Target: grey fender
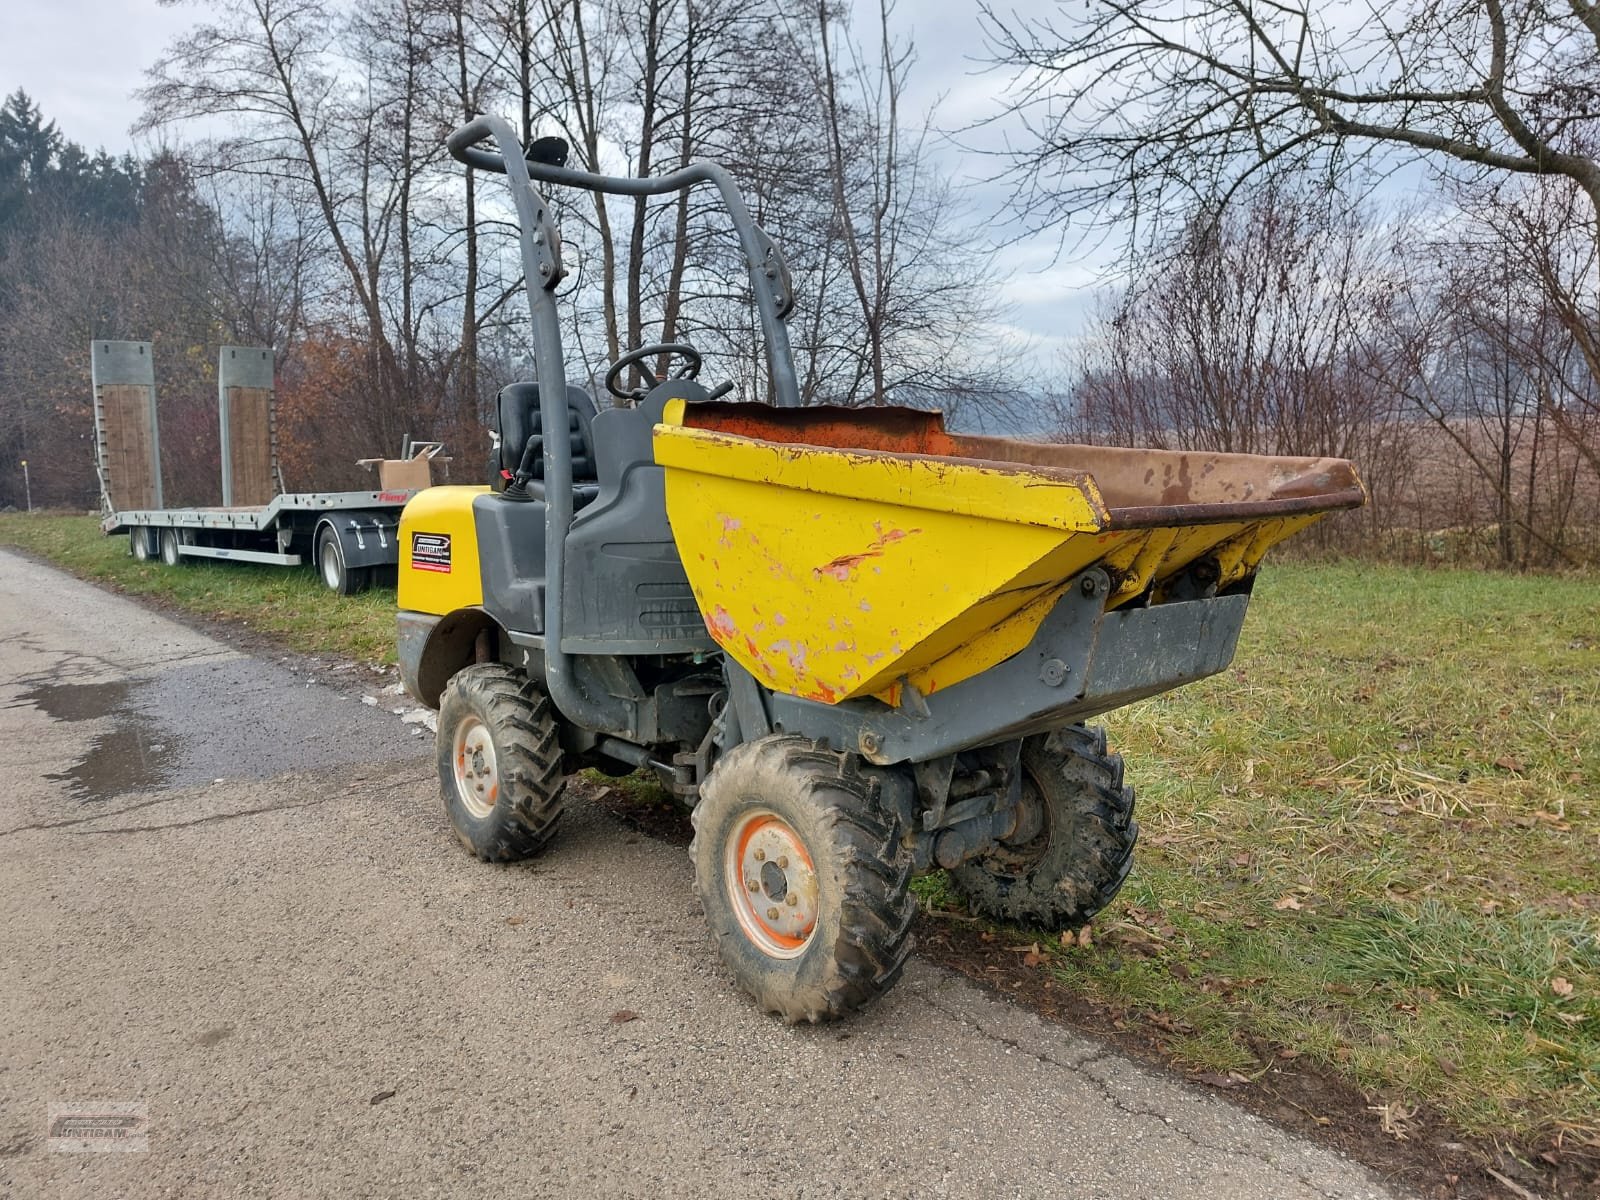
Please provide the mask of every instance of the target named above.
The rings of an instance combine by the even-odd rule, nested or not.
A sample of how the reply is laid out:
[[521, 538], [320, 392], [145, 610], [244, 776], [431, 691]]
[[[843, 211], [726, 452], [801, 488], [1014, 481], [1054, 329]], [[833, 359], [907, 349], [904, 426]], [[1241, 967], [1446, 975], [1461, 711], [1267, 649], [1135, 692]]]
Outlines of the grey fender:
[[432, 709], [438, 709], [443, 690], [455, 673], [479, 660], [479, 635], [489, 634], [488, 652], [492, 661], [501, 645], [510, 645], [498, 623], [483, 608], [471, 607], [456, 610], [446, 616], [403, 610], [398, 613], [397, 657], [402, 680], [408, 693], [420, 703]]
[[332, 529], [340, 541], [346, 567], [353, 568], [394, 564], [398, 562], [398, 510], [349, 510], [328, 516], [319, 521], [313, 535], [313, 549], [324, 527]]

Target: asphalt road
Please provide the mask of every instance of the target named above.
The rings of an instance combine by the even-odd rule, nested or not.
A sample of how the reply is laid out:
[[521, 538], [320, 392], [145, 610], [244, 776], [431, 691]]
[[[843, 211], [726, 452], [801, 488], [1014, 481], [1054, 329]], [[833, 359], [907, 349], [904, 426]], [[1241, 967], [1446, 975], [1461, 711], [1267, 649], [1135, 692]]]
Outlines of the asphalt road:
[[[337, 1196], [1051, 1197], [1237, 1200], [1392, 1196], [1362, 1168], [1083, 1038], [1044, 1023], [923, 962], [876, 1007], [843, 1025], [791, 1029], [755, 1012], [719, 967], [693, 897], [685, 852], [631, 833], [601, 811], [575, 802], [553, 849], [534, 863], [490, 868], [467, 857], [448, 833], [432, 776], [431, 738], [389, 711], [402, 705], [369, 673], [309, 675], [300, 660], [255, 658], [133, 603], [0, 551], [0, 1197]], [[50, 1104], [142, 1103], [147, 1152], [58, 1152], [47, 1141]]]

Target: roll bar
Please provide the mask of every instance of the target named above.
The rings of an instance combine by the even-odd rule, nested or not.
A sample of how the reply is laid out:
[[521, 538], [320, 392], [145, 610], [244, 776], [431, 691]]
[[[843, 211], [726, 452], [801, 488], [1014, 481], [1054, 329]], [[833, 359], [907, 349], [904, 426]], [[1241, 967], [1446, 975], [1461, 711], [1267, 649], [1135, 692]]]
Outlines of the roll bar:
[[[745, 254], [763, 330], [770, 377], [778, 406], [799, 407], [799, 390], [784, 318], [793, 306], [791, 279], [779, 249], [754, 222], [733, 179], [715, 163], [701, 162], [656, 179], [613, 177], [528, 161], [514, 130], [504, 119], [481, 115], [448, 136], [448, 153], [469, 167], [506, 175], [517, 212], [525, 282], [529, 301], [542, 427], [547, 433], [567, 428], [566, 379], [558, 316], [552, 292], [563, 276], [559, 234], [547, 204], [532, 180], [612, 194], [642, 196], [675, 192], [706, 181], [717, 187], [731, 216]], [[571, 448], [566, 438], [546, 435], [543, 442], [546, 487], [544, 631], [545, 682], [552, 702], [573, 725], [634, 738], [634, 716], [623, 698], [602, 691], [588, 692], [578, 678], [573, 656], [563, 648], [564, 547], [573, 519]], [[477, 144], [492, 139], [497, 152]]]
[[[702, 159], [666, 175], [650, 177], [612, 176], [527, 160], [510, 124], [498, 118], [480, 116], [452, 133], [446, 141], [450, 155], [470, 167], [508, 175], [515, 191], [521, 175], [549, 184], [624, 196], [655, 196], [686, 190], [700, 183], [711, 183], [719, 192], [743, 249], [763, 331], [767, 363], [777, 406], [800, 407], [798, 382], [784, 319], [795, 304], [790, 274], [780, 249], [752, 218], [743, 196], [731, 175], [717, 163]], [[498, 144], [498, 152], [483, 149], [477, 144], [493, 137]], [[525, 244], [531, 231], [526, 221], [521, 224]]]

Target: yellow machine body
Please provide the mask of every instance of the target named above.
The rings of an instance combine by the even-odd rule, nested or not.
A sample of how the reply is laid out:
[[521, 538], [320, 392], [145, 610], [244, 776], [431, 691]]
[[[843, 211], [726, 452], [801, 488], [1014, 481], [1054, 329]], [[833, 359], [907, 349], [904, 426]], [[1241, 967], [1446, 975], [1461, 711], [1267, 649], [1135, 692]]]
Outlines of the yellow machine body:
[[434, 486], [418, 493], [403, 508], [400, 525], [400, 550], [398, 574], [398, 607], [403, 610], [440, 615], [483, 603], [482, 577], [472, 502], [490, 489], [483, 486]]
[[1268, 548], [1335, 508], [1360, 506], [1366, 495], [1351, 465], [1342, 460], [1194, 454], [1035, 444], [946, 434], [937, 416], [905, 410], [778, 410], [760, 406], [673, 403], [654, 430], [654, 457], [665, 470], [668, 517], [691, 587], [713, 637], [727, 653], [773, 690], [829, 703], [870, 695], [896, 704], [906, 682], [924, 696], [973, 676], [1017, 653], [1029, 642], [1069, 581], [1091, 566], [1102, 566], [1114, 581], [1107, 607], [1162, 600], [1190, 565], [1207, 558], [1219, 590], [1252, 575]]

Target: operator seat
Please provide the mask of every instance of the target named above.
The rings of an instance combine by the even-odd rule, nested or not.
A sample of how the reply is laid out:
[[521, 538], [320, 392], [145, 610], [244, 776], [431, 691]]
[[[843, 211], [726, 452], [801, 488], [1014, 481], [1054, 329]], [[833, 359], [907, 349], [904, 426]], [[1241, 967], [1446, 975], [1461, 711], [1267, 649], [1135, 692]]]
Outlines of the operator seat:
[[[530, 382], [520, 382], [504, 386], [497, 395], [497, 417], [500, 440], [498, 459], [491, 482], [495, 491], [503, 491], [517, 470], [529, 440], [542, 436], [542, 425], [538, 384]], [[592, 502], [599, 494], [598, 472], [593, 449], [593, 420], [597, 412], [592, 398], [581, 388], [568, 384], [566, 397], [568, 417], [566, 435], [570, 446], [574, 512]], [[543, 498], [544, 456], [537, 450], [532, 463], [533, 477], [527, 488], [529, 495]]]

